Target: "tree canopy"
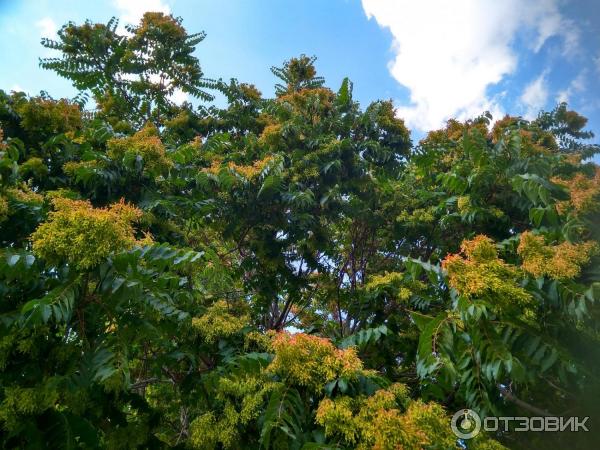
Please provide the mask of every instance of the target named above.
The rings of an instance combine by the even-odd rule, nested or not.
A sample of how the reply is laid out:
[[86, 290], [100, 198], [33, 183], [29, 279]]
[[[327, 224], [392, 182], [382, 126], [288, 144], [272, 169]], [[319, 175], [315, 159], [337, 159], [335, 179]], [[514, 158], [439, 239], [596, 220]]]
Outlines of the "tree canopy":
[[[587, 142], [586, 119], [563, 104], [531, 121], [511, 115], [495, 121], [488, 113], [464, 122], [451, 120], [416, 143], [390, 101], [375, 101], [363, 108], [354, 100], [351, 80], [332, 90], [317, 74], [314, 57], [299, 55], [272, 69], [277, 82], [273, 99], [264, 97], [252, 83], [206, 79], [193, 52], [205, 34], [188, 34], [179, 18], [147, 12], [139, 23], [121, 34], [116, 21], [64, 25], [55, 41], [41, 42], [60, 54], [39, 64], [72, 81], [81, 94], [72, 100], [0, 91], [0, 442], [3, 448], [443, 449], [562, 448], [589, 448], [591, 436], [498, 432], [459, 442], [449, 426], [452, 413], [468, 406], [483, 416], [563, 415], [593, 416], [600, 390], [600, 167], [588, 161], [600, 148]], [[199, 106], [173, 101], [177, 90], [203, 101]], [[211, 102], [216, 94], [228, 100], [223, 108]]]

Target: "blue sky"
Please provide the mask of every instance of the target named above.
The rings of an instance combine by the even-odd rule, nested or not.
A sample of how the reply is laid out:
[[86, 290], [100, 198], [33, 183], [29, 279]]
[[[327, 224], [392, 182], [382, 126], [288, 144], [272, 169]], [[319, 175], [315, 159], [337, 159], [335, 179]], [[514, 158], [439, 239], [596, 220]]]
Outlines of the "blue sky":
[[189, 32], [206, 31], [207, 37], [196, 52], [207, 77], [237, 78], [257, 85], [265, 95], [272, 95], [275, 81], [268, 68], [301, 53], [318, 56], [317, 68], [332, 88], [337, 88], [346, 75], [353, 81], [355, 98], [365, 105], [376, 99], [393, 99], [398, 111], [418, 137], [426, 130], [438, 127], [449, 117], [469, 118], [489, 109], [498, 118], [507, 112], [533, 118], [540, 109], [549, 109], [562, 99], [590, 119], [589, 127], [600, 135], [600, 9], [597, 0], [315, 0], [292, 1], [274, 0], [230, 0], [210, 1], [176, 0], [102, 0], [94, 1], [60, 0], [0, 0], [0, 25], [4, 35], [0, 43], [0, 89], [18, 89], [36, 95], [42, 88], [54, 97], [73, 96], [75, 92], [68, 82], [38, 67], [38, 59], [49, 52], [38, 44], [41, 36], [50, 36], [64, 23], [70, 20], [80, 23], [86, 19], [105, 22], [112, 16], [119, 17], [123, 23], [136, 21], [145, 10], [160, 10], [182, 17]]

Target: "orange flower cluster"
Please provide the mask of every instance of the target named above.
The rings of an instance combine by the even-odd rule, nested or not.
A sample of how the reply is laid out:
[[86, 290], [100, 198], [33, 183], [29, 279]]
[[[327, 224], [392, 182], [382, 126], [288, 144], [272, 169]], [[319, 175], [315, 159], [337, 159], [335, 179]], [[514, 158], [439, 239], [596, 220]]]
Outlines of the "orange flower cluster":
[[484, 137], [488, 133], [486, 124], [481, 121], [471, 121], [461, 122], [455, 119], [451, 119], [446, 122], [446, 127], [438, 130], [430, 131], [425, 138], [420, 141], [421, 145], [431, 144], [436, 145], [436, 144], [441, 145], [446, 143], [449, 141], [457, 142], [462, 138], [465, 132], [476, 128]]
[[495, 144], [504, 136], [507, 130], [514, 126], [521, 120], [517, 117], [506, 115], [501, 119], [496, 121], [494, 124], [490, 134], [492, 141]]
[[247, 179], [251, 179], [256, 177], [260, 175], [266, 166], [271, 162], [273, 158], [270, 155], [260, 160], [255, 161], [252, 165], [244, 166], [246, 165], [238, 165], [233, 162], [228, 162], [228, 168], [241, 175]]
[[335, 95], [329, 88], [312, 88], [310, 89], [304, 89], [280, 96], [277, 100], [280, 102], [288, 102], [297, 107], [302, 108], [307, 107], [316, 100], [325, 107], [330, 107]]
[[519, 129], [519, 123], [523, 120], [519, 117], [515, 117], [507, 115], [495, 122], [489, 136], [495, 145], [500, 139], [509, 135], [511, 131], [518, 129], [521, 139], [521, 147], [526, 153], [533, 154], [543, 153], [546, 154], [550, 151], [558, 149], [558, 145], [554, 136], [551, 132], [538, 129], [534, 131], [529, 130]]
[[321, 117], [329, 113], [333, 106], [335, 95], [329, 88], [312, 88], [310, 89], [304, 89], [280, 96], [277, 101], [281, 103], [287, 103], [310, 120], [312, 124], [318, 123]]
[[538, 136], [531, 131], [527, 130], [518, 130], [521, 137], [521, 150], [523, 154], [530, 155], [544, 154], [546, 155], [550, 154], [549, 144], [555, 150], [557, 147], [554, 138], [550, 133], [550, 140], [544, 136]]
[[267, 165], [274, 159], [271, 155], [256, 161], [251, 165], [239, 165], [232, 161], [227, 162], [225, 167], [223, 163], [221, 158], [214, 158], [210, 167], [202, 169], [203, 172], [217, 175], [226, 167], [228, 169], [240, 175], [247, 180], [253, 179], [259, 176]]
[[564, 186], [568, 189], [570, 196], [570, 200], [558, 203], [557, 206], [560, 213], [564, 212], [572, 208], [576, 213], [588, 213], [597, 212], [600, 208], [600, 203], [598, 199], [600, 195], [600, 167], [596, 165], [594, 176], [588, 177], [580, 172], [576, 174], [570, 179], [553, 178], [552, 181], [556, 183]]
[[159, 29], [171, 37], [171, 39], [186, 39], [186, 31], [179, 21], [171, 15], [166, 15], [161, 12], [146, 12], [143, 16], [139, 27], [135, 32], [134, 40], [144, 42], [147, 34], [154, 33], [156, 29]]
[[491, 239], [484, 235], [479, 235], [471, 240], [464, 240], [461, 244], [461, 252], [465, 254], [470, 261], [480, 262], [490, 261], [497, 258], [497, 251], [496, 247]]
[[245, 83], [240, 83], [239, 88], [241, 92], [244, 99], [250, 101], [258, 101], [261, 99], [262, 95], [261, 91], [253, 84]]

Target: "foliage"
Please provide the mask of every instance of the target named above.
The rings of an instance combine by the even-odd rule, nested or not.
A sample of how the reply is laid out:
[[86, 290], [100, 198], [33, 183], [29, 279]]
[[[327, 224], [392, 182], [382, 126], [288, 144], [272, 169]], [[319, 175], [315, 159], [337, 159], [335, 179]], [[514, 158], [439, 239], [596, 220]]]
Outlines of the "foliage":
[[42, 43], [46, 48], [60, 51], [63, 57], [40, 59], [41, 66], [54, 71], [73, 82], [75, 86], [83, 92], [90, 91], [98, 103], [102, 112], [110, 121], [129, 129], [128, 119], [137, 124], [152, 121], [158, 125], [173, 116], [174, 104], [171, 97], [177, 90], [207, 100], [213, 97], [202, 89], [212, 84], [203, 78], [203, 74], [197, 59], [192, 55], [196, 45], [204, 39], [204, 33], [188, 35], [181, 23], [181, 19], [155, 12], [147, 12], [137, 26], [129, 25], [125, 27], [126, 34], [118, 28], [118, 22], [114, 17], [106, 24], [95, 24], [88, 21], [81, 25], [70, 22], [58, 30], [58, 40], [43, 38]]
[[[40, 64], [73, 82], [82, 94], [73, 100], [0, 92], [0, 440], [3, 448], [315, 448], [436, 449], [564, 448], [573, 441], [508, 431], [459, 442], [450, 431], [451, 413], [469, 406], [482, 414], [519, 415], [546, 413], [593, 416], [600, 391], [600, 270], [600, 168], [586, 160], [600, 149], [587, 142], [586, 119], [562, 104], [532, 121], [508, 116], [494, 122], [489, 114], [464, 122], [452, 120], [414, 145], [391, 101], [376, 101], [363, 108], [353, 99], [353, 84], [346, 78], [335, 92], [317, 74], [314, 56], [293, 58], [271, 71], [279, 79], [274, 98], [266, 98], [252, 84], [205, 80], [193, 52], [205, 35], [186, 33], [179, 18], [147, 12], [139, 24], [121, 32], [116, 21], [64, 25], [57, 41], [42, 42], [61, 54]], [[226, 106], [175, 104], [172, 97], [177, 90], [210, 101], [209, 88], [225, 95]], [[86, 93], [92, 94], [96, 109], [82, 109]], [[579, 447], [590, 444], [584, 432]]]
[[51, 211], [47, 222], [41, 224], [31, 236], [31, 243], [34, 254], [44, 259], [50, 264], [59, 266], [65, 263], [79, 270], [89, 269], [105, 260], [109, 255], [132, 246], [137, 243], [134, 237], [134, 230], [130, 223], [140, 217], [141, 211], [122, 202], [111, 205], [107, 208], [93, 208], [88, 201], [66, 199], [58, 197], [52, 200], [55, 211]]

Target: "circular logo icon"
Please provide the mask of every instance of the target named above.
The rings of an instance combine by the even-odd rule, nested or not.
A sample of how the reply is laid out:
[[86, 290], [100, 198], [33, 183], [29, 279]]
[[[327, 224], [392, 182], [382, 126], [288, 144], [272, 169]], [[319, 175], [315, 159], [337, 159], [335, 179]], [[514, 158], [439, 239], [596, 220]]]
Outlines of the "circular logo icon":
[[474, 411], [470, 409], [464, 409], [456, 412], [451, 419], [451, 426], [452, 430], [457, 437], [461, 439], [470, 439], [478, 435], [481, 429], [481, 420], [478, 414]]

